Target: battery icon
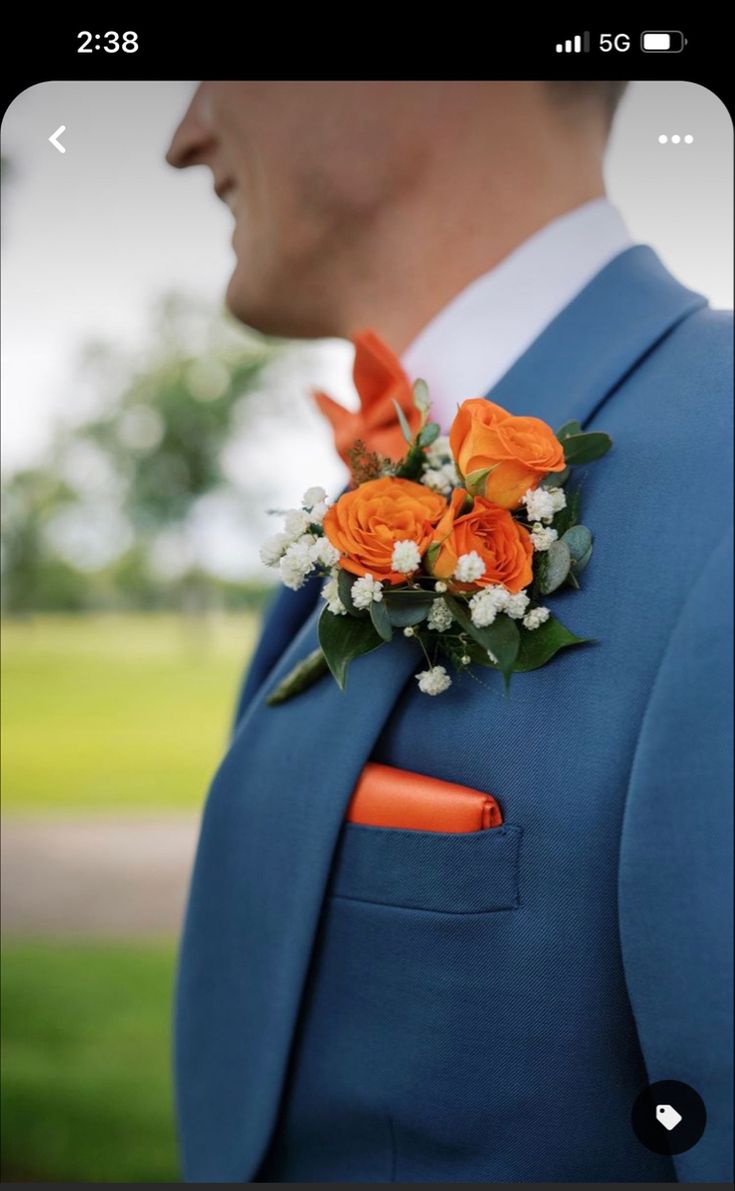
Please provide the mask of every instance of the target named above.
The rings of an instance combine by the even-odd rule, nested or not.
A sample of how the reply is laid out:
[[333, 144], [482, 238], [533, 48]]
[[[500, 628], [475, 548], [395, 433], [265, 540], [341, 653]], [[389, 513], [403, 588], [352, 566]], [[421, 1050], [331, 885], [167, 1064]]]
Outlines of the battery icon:
[[680, 31], [646, 31], [641, 34], [641, 49], [645, 52], [680, 52], [686, 43], [686, 39]]

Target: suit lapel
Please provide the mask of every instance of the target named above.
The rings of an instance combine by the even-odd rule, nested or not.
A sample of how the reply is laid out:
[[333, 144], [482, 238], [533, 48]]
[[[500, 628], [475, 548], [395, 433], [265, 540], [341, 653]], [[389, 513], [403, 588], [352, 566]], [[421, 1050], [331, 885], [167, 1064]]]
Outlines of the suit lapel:
[[[316, 645], [317, 608], [248, 706], [209, 793], [192, 883], [179, 967], [176, 1054], [178, 1100], [186, 1176], [193, 1180], [243, 1181], [253, 1177], [273, 1127], [330, 864], [347, 801], [400, 692], [422, 664], [411, 643], [402, 638], [354, 662], [345, 694], [328, 678], [294, 700], [274, 709], [264, 704], [268, 690]], [[491, 398], [515, 412], [536, 414], [556, 426], [571, 418], [588, 422], [631, 368], [673, 325], [706, 301], [675, 282], [649, 247], [637, 245], [619, 256], [562, 312], [492, 391]], [[427, 715], [442, 715], [439, 701], [427, 701]]]
[[583, 424], [594, 418], [625, 376], [680, 320], [707, 303], [705, 297], [678, 284], [649, 246], [635, 245], [612, 260], [551, 323], [492, 390], [492, 400], [517, 414], [532, 414], [546, 420], [556, 429], [567, 420], [575, 419]]

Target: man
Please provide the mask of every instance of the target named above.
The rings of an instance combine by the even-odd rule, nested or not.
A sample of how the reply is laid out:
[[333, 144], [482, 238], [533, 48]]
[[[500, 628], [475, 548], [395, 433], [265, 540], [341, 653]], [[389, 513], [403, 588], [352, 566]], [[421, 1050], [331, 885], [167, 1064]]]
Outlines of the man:
[[[731, 833], [727, 775], [730, 320], [672, 277], [649, 246], [635, 245], [603, 193], [603, 154], [621, 84], [514, 82], [215, 83], [200, 86], [172, 141], [167, 160], [178, 167], [205, 163], [235, 216], [235, 269], [226, 295], [232, 312], [250, 326], [285, 337], [350, 336], [369, 326], [400, 356], [407, 374], [427, 380], [438, 419], [447, 425], [458, 401], [484, 393], [513, 413], [538, 415], [556, 428], [571, 418], [612, 435], [614, 450], [583, 477], [586, 520], [595, 532], [595, 555], [574, 602], [574, 631], [597, 642], [516, 679], [509, 699], [493, 681], [457, 683], [438, 700], [417, 691], [411, 642], [400, 641], [356, 661], [345, 694], [327, 679], [280, 708], [264, 702], [275, 683], [315, 646], [318, 585], [278, 597], [244, 689], [233, 739], [208, 796], [184, 933], [177, 994], [177, 1096], [186, 1176], [197, 1181], [725, 1181], [729, 1175], [728, 863]], [[367, 760], [494, 794], [508, 830], [463, 836], [343, 826], [345, 807]], [[702, 1096], [709, 1117], [701, 1140], [675, 1157], [644, 1146], [631, 1127], [631, 1107], [647, 1084], [682, 1081]]]

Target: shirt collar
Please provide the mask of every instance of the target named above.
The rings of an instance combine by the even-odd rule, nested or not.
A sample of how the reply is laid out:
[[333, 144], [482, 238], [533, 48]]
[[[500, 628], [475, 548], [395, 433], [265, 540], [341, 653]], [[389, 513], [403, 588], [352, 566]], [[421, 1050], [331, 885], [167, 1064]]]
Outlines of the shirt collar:
[[446, 431], [452, 420], [458, 403], [467, 398], [486, 395], [547, 326], [607, 263], [632, 244], [630, 234], [618, 210], [604, 197], [587, 202], [543, 226], [493, 268], [472, 281], [430, 320], [404, 352], [401, 363], [411, 380], [421, 377], [428, 383], [433, 416]]

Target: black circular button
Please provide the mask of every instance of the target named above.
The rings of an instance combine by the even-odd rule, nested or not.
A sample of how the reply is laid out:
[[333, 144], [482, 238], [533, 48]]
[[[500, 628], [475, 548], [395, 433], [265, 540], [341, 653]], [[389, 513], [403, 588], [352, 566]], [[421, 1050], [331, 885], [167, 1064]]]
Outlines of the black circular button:
[[632, 1111], [632, 1127], [640, 1142], [650, 1150], [660, 1155], [675, 1155], [688, 1151], [700, 1140], [705, 1130], [707, 1115], [703, 1100], [693, 1088], [683, 1082], [671, 1080], [662, 1080], [654, 1083], [645, 1088], [636, 1099]]

